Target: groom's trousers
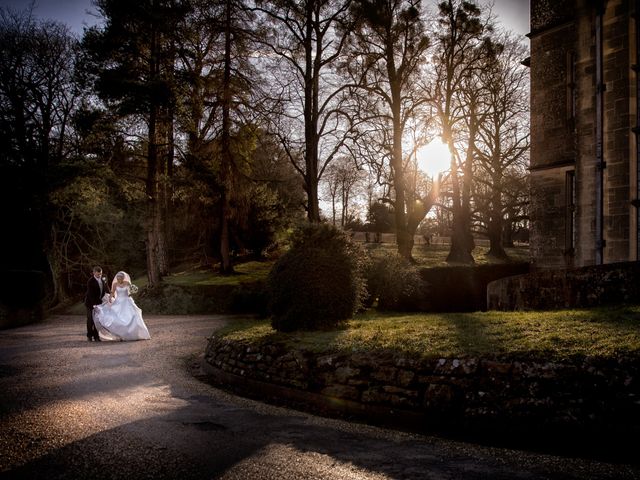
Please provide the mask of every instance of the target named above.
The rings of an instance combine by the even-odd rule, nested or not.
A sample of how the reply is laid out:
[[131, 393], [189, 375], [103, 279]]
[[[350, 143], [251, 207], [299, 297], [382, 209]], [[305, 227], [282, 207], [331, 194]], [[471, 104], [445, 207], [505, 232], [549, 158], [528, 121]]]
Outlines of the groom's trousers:
[[97, 338], [98, 336], [98, 332], [93, 319], [93, 307], [87, 307], [87, 337], [91, 339], [92, 338]]

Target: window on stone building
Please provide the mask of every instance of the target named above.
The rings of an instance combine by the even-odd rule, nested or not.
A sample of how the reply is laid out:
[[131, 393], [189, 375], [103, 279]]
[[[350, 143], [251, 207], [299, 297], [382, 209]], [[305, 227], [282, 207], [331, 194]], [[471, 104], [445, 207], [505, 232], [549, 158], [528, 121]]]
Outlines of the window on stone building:
[[576, 238], [576, 190], [575, 171], [571, 170], [566, 172], [565, 179], [565, 189], [566, 199], [565, 203], [566, 207], [566, 216], [565, 247], [565, 254], [569, 256], [573, 256], [575, 252]]

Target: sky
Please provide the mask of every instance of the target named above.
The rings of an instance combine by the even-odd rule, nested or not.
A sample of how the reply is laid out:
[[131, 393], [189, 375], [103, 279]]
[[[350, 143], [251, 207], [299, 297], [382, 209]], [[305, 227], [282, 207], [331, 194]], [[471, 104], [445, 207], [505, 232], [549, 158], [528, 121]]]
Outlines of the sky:
[[[95, 15], [96, 10], [91, 0], [0, 0], [0, 6], [9, 7], [15, 10], [25, 10], [33, 1], [35, 5], [34, 11], [35, 15], [43, 19], [53, 19], [69, 25], [72, 30], [81, 36], [85, 27], [95, 25], [98, 21]], [[493, 0], [494, 6], [493, 10], [501, 23], [516, 34], [523, 35], [529, 32], [529, 0]], [[480, 0], [481, 3], [487, 3], [488, 0]], [[436, 0], [426, 0], [430, 3]]]

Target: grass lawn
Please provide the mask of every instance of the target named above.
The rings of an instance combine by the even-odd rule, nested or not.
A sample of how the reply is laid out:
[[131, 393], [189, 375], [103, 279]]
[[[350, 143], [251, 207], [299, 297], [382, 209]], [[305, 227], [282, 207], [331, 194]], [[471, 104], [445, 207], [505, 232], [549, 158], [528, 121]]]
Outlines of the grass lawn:
[[169, 284], [183, 286], [204, 285], [208, 286], [219, 285], [238, 285], [242, 283], [252, 282], [266, 279], [274, 262], [270, 261], [259, 262], [257, 261], [251, 261], [234, 265], [235, 275], [222, 275], [210, 269], [190, 270], [173, 274], [163, 278], [164, 282]]
[[[449, 266], [446, 259], [450, 249], [449, 245], [415, 245], [413, 249], [413, 256], [419, 266], [432, 267]], [[397, 245], [389, 243], [369, 243], [363, 245], [373, 256], [397, 252]], [[529, 262], [529, 247], [505, 248], [508, 255], [513, 262]], [[473, 250], [472, 254], [477, 265], [495, 263], [495, 260], [487, 257], [488, 247], [478, 246]]]
[[543, 312], [485, 312], [450, 314], [383, 314], [371, 311], [357, 316], [342, 327], [331, 331], [279, 333], [272, 329], [268, 320], [235, 322], [216, 333], [231, 340], [249, 343], [282, 342], [290, 346], [321, 353], [392, 350], [413, 356], [428, 357], [453, 357], [469, 355], [494, 355], [523, 358], [538, 358], [551, 361], [580, 356], [595, 356], [610, 357], [622, 354], [640, 356], [640, 305], [605, 308]]
[[[211, 269], [189, 269], [171, 274], [162, 280], [169, 285], [190, 286], [238, 285], [244, 283], [265, 280], [275, 261], [251, 261], [244, 263], [240, 263], [234, 266], [236, 274], [229, 276], [222, 275]], [[413, 250], [414, 258], [420, 266], [447, 266], [446, 260], [449, 250], [449, 246], [443, 245], [416, 245]], [[396, 244], [376, 244], [370, 243], [363, 246], [374, 256], [397, 252]], [[507, 253], [513, 261], [528, 261], [529, 252], [527, 247], [521, 247], [507, 249]], [[489, 247], [476, 247], [473, 254], [477, 264], [485, 264], [493, 262], [485, 256]], [[147, 282], [146, 277], [134, 278], [134, 283], [140, 287], [146, 286]]]
[[[268, 261], [251, 261], [238, 264], [234, 266], [236, 274], [227, 276], [220, 274], [211, 268], [192, 268], [184, 265], [176, 269], [177, 271], [163, 278], [163, 283], [183, 287], [214, 286], [239, 286], [240, 284], [266, 280], [275, 260]], [[447, 266], [446, 257], [449, 251], [449, 245], [416, 245], [413, 250], [413, 255], [419, 266], [426, 267]], [[389, 243], [370, 243], [363, 246], [374, 256], [397, 252], [397, 245]], [[528, 248], [520, 247], [506, 250], [513, 261], [528, 261]], [[473, 252], [476, 264], [492, 263], [491, 259], [486, 258], [487, 247], [478, 246]], [[68, 314], [85, 314], [85, 308], [80, 302], [65, 309]], [[148, 283], [146, 274], [132, 278], [132, 282], [140, 288], [146, 287]]]
[[[265, 280], [275, 261], [250, 261], [233, 266], [237, 274], [228, 276], [221, 275], [212, 269], [186, 269], [163, 278], [164, 282], [171, 285], [186, 286], [204, 285], [208, 286], [221, 285], [237, 285], [244, 283]], [[450, 247], [446, 245], [416, 245], [413, 250], [414, 257], [420, 266], [447, 266], [446, 259]], [[382, 244], [363, 244], [373, 256], [397, 252], [397, 245], [388, 243]], [[507, 253], [513, 261], [528, 261], [529, 252], [528, 247], [508, 248]], [[483, 264], [492, 263], [491, 259], [485, 258], [489, 247], [476, 247], [473, 254], [477, 264]], [[146, 277], [134, 278], [134, 283], [140, 287], [146, 286], [147, 282]]]

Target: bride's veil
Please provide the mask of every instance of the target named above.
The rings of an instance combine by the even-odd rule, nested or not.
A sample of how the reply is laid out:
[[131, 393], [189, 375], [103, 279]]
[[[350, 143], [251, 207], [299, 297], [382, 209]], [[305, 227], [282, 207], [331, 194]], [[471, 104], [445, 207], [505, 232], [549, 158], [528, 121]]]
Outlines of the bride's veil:
[[130, 286], [131, 284], [131, 280], [129, 274], [123, 271], [119, 271], [114, 277], [112, 283], [111, 290], [112, 294], [115, 290], [117, 281], [117, 277], [120, 275], [124, 275], [124, 281], [129, 283]]

